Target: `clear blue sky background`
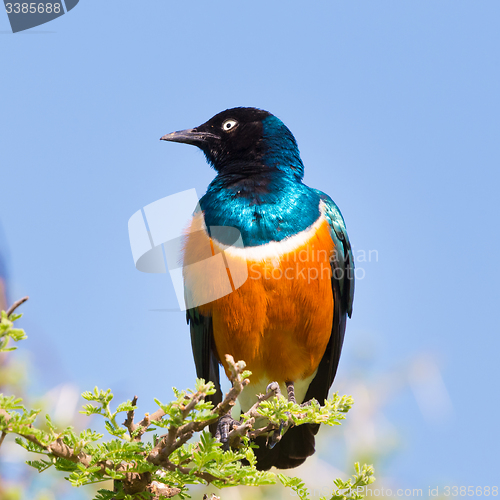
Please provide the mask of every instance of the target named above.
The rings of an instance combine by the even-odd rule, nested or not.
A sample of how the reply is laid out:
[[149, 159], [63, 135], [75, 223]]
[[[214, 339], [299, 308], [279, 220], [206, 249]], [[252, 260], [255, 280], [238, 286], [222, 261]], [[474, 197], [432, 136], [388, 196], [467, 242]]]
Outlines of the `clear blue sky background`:
[[195, 187], [201, 196], [214, 174], [194, 147], [160, 142], [158, 137], [170, 131], [196, 126], [223, 109], [239, 105], [265, 108], [280, 117], [296, 135], [306, 168], [305, 182], [330, 194], [342, 209], [355, 252], [377, 250], [378, 262], [364, 263], [365, 277], [357, 283], [353, 318], [348, 325], [346, 358], [339, 371], [349, 371], [349, 352], [369, 337], [375, 341], [376, 368], [382, 373], [405, 363], [419, 352], [432, 352], [442, 361], [443, 377], [454, 408], [446, 423], [434, 426], [422, 417], [414, 400], [408, 397], [389, 406], [385, 416], [404, 434], [405, 445], [379, 473], [397, 478], [401, 485], [426, 488], [429, 480], [476, 486], [491, 485], [498, 472], [499, 353], [498, 298], [499, 268], [498, 201], [500, 153], [500, 3], [496, 0], [387, 1], [373, 0], [205, 2], [82, 0], [72, 12], [26, 33], [11, 34], [6, 14], [0, 13], [0, 149], [1, 175], [0, 217], [9, 247], [12, 299], [30, 294], [23, 321], [30, 338], [25, 348], [34, 351], [34, 362], [49, 386], [70, 379], [82, 389], [111, 386], [122, 399], [138, 394], [143, 412], [153, 409], [152, 397], [169, 400], [171, 386], [190, 387], [195, 376], [184, 313], [150, 311], [177, 305], [168, 276], [142, 274], [134, 269], [127, 233], [127, 220], [138, 209], [167, 195]]

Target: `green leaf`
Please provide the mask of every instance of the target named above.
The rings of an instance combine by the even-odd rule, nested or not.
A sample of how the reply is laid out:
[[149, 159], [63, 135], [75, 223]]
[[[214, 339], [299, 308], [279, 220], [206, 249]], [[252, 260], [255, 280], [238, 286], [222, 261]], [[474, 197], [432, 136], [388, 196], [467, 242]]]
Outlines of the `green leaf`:
[[296, 477], [289, 477], [283, 474], [277, 474], [278, 478], [283, 485], [292, 489], [297, 495], [301, 500], [309, 500], [309, 494], [305, 485], [303, 481]]

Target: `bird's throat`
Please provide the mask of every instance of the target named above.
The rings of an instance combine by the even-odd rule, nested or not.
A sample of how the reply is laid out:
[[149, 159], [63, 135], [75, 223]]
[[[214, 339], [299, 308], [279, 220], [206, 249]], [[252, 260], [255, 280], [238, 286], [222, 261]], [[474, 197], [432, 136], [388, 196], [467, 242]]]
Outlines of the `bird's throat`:
[[283, 175], [255, 174], [251, 176], [230, 177], [220, 175], [213, 181], [204, 197], [199, 202], [204, 213], [206, 226], [224, 226], [234, 227], [239, 230], [242, 236], [244, 246], [257, 246], [273, 241], [280, 241], [302, 231], [312, 225], [319, 218], [319, 197], [316, 192], [300, 182]]

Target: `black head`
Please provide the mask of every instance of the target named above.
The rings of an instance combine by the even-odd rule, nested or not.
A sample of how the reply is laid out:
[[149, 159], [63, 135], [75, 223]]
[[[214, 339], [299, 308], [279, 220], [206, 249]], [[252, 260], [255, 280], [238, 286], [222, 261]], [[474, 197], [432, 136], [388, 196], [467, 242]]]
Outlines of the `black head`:
[[[209, 163], [219, 172], [235, 173], [255, 169], [275, 167], [280, 170], [293, 168], [297, 175], [297, 169], [302, 170], [302, 166], [295, 139], [286, 126], [269, 112], [254, 108], [239, 107], [226, 110], [216, 115], [205, 123], [195, 128], [171, 133], [163, 136], [161, 140], [185, 143], [195, 145], [203, 151]], [[291, 153], [292, 158], [285, 159]]]

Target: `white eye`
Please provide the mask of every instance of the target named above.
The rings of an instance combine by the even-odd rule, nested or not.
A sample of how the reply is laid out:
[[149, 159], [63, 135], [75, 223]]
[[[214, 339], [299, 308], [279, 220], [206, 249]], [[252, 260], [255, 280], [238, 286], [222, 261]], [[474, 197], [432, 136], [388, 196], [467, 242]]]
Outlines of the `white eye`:
[[228, 119], [224, 121], [222, 125], [222, 129], [225, 131], [228, 131], [234, 128], [235, 128], [238, 123], [236, 120], [232, 119]]

